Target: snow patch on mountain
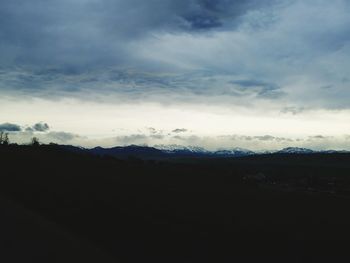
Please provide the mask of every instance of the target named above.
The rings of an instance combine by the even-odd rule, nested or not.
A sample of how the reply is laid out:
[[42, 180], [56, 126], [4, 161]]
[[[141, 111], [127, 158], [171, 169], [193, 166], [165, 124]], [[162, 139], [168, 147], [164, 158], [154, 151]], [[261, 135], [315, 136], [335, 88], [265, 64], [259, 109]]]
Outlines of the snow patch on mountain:
[[288, 147], [286, 148], [285, 148], [276, 152], [276, 153], [293, 154], [311, 154], [316, 152], [312, 150], [311, 149], [295, 147]]

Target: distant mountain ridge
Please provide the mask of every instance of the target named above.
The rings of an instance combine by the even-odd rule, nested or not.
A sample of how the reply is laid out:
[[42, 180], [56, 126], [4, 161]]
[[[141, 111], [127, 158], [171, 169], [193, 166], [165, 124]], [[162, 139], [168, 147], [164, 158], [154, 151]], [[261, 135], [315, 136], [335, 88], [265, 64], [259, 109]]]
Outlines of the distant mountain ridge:
[[275, 152], [275, 153], [290, 154], [311, 154], [317, 152], [307, 148], [292, 147], [288, 147], [286, 148], [285, 148], [281, 150]]
[[341, 151], [331, 150], [317, 151], [306, 148], [292, 147], [283, 148], [283, 149], [275, 151], [271, 151], [257, 152], [242, 148], [222, 149], [215, 150], [213, 151], [207, 150], [201, 147], [192, 146], [170, 145], [155, 145], [155, 147], [134, 145], [124, 146], [118, 146], [109, 148], [97, 147], [89, 149], [67, 145], [60, 145], [60, 147], [72, 152], [90, 153], [91, 154], [103, 156], [111, 156], [119, 158], [125, 158], [134, 157], [144, 159], [152, 159], [178, 157], [216, 157], [220, 158], [229, 157], [239, 157], [268, 154], [311, 154], [322, 153], [326, 154], [337, 153], [349, 153], [349, 151]]
[[156, 158], [163, 157], [164, 153], [164, 151], [157, 149], [153, 147], [143, 146], [131, 145], [129, 146], [120, 146], [109, 148], [96, 147], [91, 149], [87, 149], [88, 152], [98, 155], [107, 155], [121, 158], [124, 157], [129, 157], [131, 156], [141, 158]]

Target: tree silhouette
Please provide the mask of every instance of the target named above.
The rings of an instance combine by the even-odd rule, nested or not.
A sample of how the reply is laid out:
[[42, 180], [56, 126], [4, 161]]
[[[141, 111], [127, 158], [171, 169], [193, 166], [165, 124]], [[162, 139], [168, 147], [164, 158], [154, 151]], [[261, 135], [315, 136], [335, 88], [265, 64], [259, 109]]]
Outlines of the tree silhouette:
[[33, 146], [37, 146], [36, 147], [40, 145], [39, 140], [37, 137], [33, 137], [31, 141], [31, 145]]
[[3, 131], [0, 131], [0, 145], [5, 145], [5, 146], [9, 145], [9, 140], [8, 133], [4, 133]]
[[8, 146], [10, 143], [8, 135], [8, 133], [5, 133], [3, 136], [2, 141], [2, 145]]

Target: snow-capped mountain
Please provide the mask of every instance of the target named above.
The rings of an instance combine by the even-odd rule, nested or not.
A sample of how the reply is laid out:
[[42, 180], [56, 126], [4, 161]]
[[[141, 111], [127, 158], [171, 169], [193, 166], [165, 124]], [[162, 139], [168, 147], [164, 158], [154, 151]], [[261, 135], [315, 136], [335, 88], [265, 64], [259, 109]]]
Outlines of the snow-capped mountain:
[[275, 152], [275, 153], [290, 154], [309, 154], [316, 153], [316, 152], [310, 149], [305, 148], [293, 147], [289, 147], [285, 148], [281, 150]]
[[244, 156], [251, 155], [255, 154], [255, 152], [245, 149], [241, 148], [223, 149], [216, 150], [212, 151], [207, 150], [201, 147], [192, 146], [172, 145], [156, 145], [155, 148], [163, 151], [170, 154], [189, 154], [196, 155], [217, 156]]
[[164, 152], [169, 153], [181, 153], [179, 152], [185, 153], [189, 153], [206, 154], [211, 152], [201, 147], [191, 146], [186, 146], [178, 145], [172, 144], [174, 145], [155, 145], [154, 148], [161, 150]]
[[232, 149], [220, 149], [212, 153], [215, 155], [220, 156], [243, 156], [254, 155], [255, 153], [253, 151], [241, 148], [234, 148]]

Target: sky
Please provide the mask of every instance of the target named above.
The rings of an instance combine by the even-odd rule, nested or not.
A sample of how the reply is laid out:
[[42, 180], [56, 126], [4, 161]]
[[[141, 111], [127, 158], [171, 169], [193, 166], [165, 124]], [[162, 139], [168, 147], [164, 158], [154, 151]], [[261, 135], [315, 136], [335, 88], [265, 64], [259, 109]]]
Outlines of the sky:
[[44, 143], [52, 142], [92, 147], [99, 145], [106, 147], [131, 144], [200, 146], [209, 149], [242, 147], [254, 150], [267, 150], [288, 147], [305, 147], [315, 149], [350, 149], [350, 2], [346, 0], [157, 0], [12, 0], [0, 0], [0, 131], [8, 132], [11, 142], [26, 143], [35, 135]]

